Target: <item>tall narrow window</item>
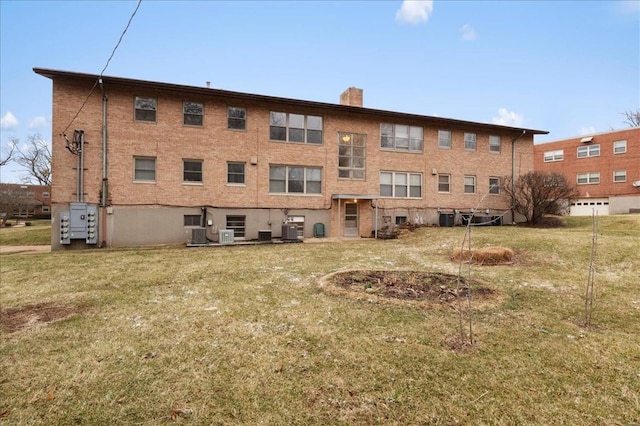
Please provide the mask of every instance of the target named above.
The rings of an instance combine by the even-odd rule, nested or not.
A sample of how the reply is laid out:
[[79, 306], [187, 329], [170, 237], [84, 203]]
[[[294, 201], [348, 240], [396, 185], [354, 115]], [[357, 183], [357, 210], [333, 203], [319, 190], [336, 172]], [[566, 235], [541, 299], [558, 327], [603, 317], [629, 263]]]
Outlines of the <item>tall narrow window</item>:
[[441, 174], [439, 175], [438, 176], [438, 192], [445, 193], [449, 193], [450, 191], [450, 182], [451, 176], [447, 174]]
[[489, 194], [499, 195], [500, 193], [500, 178], [498, 177], [490, 177], [489, 180]]
[[142, 97], [136, 96], [134, 102], [134, 117], [136, 121], [155, 122], [156, 120], [157, 103], [157, 99], [148, 97]]
[[134, 157], [134, 181], [155, 181], [156, 177], [156, 159], [149, 157]]
[[500, 153], [501, 151], [501, 140], [500, 136], [490, 136], [489, 139], [489, 151], [493, 153]]
[[228, 170], [227, 177], [227, 184], [236, 184], [245, 185], [245, 163], [229, 162], [227, 165]]
[[365, 176], [366, 152], [366, 135], [350, 133], [338, 133], [338, 177], [345, 179], [362, 180]]
[[192, 102], [183, 102], [183, 124], [191, 126], [203, 126], [203, 116], [204, 108], [202, 103]]
[[227, 114], [228, 125], [228, 129], [237, 130], [246, 130], [246, 112], [245, 108], [237, 107], [228, 107]]
[[451, 141], [451, 131], [447, 130], [439, 130], [438, 133], [438, 144], [439, 148], [446, 149], [451, 149], [452, 146]]
[[202, 160], [183, 160], [183, 182], [196, 182], [201, 183], [203, 180]]
[[464, 145], [466, 150], [475, 151], [476, 149], [476, 134], [474, 133], [465, 133], [464, 136]]
[[464, 179], [464, 193], [467, 194], [474, 194], [476, 191], [476, 177], [474, 176], [465, 176]]

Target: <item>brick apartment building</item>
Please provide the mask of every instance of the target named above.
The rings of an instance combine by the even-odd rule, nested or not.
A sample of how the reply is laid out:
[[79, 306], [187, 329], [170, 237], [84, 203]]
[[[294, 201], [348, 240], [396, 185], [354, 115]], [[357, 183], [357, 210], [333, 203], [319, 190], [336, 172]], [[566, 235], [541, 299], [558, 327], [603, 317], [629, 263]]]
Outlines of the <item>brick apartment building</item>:
[[640, 212], [640, 128], [627, 129], [608, 132], [539, 144], [534, 146], [534, 168], [541, 171], [562, 173], [570, 182], [576, 183], [580, 198], [571, 203], [570, 215], [592, 215], [594, 210], [600, 215]]
[[7, 183], [0, 183], [0, 214], [24, 218], [28, 218], [36, 216], [46, 216], [51, 214], [51, 187], [47, 185], [35, 185]]
[[[53, 248], [82, 247], [87, 243], [110, 247], [184, 243], [206, 234], [207, 241], [218, 241], [222, 230], [233, 230], [234, 239], [256, 239], [269, 234], [275, 239], [288, 230], [281, 225], [294, 225], [299, 236], [312, 238], [315, 229], [323, 229], [327, 237], [369, 237], [384, 226], [405, 221], [436, 225], [442, 213], [459, 223], [461, 214], [481, 205], [476, 214], [511, 221], [510, 200], [499, 190], [502, 178], [533, 170], [533, 137], [543, 131], [364, 108], [362, 89], [350, 88], [340, 96], [340, 105], [197, 87], [103, 76], [98, 83], [98, 75], [34, 68], [35, 72], [52, 80], [53, 84]], [[69, 216], [76, 233], [67, 231]]]

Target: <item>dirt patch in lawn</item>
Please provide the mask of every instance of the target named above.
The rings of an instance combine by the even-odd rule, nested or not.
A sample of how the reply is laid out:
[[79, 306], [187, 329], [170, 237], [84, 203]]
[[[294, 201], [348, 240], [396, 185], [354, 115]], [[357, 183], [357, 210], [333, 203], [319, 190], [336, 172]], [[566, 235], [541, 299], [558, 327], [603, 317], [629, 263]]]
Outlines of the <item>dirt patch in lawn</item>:
[[449, 306], [470, 295], [476, 304], [492, 304], [498, 301], [499, 295], [489, 284], [480, 280], [471, 280], [470, 285], [466, 278], [461, 277], [459, 283], [457, 275], [436, 272], [420, 271], [390, 271], [368, 270], [354, 270], [333, 273], [323, 278], [320, 284], [323, 289], [328, 292], [371, 301], [387, 301], [398, 303], [416, 303], [428, 306], [440, 305]]
[[69, 306], [49, 302], [23, 306], [16, 308], [10, 308], [0, 309], [0, 326], [6, 333], [13, 333], [24, 329], [65, 319], [75, 315], [81, 315], [89, 309], [87, 306]]

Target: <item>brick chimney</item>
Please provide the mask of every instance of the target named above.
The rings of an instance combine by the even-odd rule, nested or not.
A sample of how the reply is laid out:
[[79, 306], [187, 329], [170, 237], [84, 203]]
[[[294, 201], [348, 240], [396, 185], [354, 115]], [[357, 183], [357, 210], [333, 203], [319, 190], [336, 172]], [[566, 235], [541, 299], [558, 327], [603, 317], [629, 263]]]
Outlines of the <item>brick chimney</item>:
[[350, 87], [340, 95], [340, 104], [352, 106], [363, 107], [363, 90], [355, 87]]

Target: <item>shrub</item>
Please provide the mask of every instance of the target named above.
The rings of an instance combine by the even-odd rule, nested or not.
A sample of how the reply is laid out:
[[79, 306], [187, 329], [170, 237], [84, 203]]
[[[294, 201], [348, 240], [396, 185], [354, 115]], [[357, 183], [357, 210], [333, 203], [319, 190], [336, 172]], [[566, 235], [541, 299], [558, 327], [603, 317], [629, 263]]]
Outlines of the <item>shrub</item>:
[[471, 263], [476, 264], [492, 265], [508, 263], [512, 262], [514, 258], [514, 253], [511, 249], [503, 247], [485, 247], [478, 249], [472, 249], [470, 254], [468, 247], [463, 250], [459, 248], [454, 249], [452, 260], [459, 260], [468, 261], [471, 256]]

